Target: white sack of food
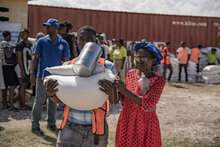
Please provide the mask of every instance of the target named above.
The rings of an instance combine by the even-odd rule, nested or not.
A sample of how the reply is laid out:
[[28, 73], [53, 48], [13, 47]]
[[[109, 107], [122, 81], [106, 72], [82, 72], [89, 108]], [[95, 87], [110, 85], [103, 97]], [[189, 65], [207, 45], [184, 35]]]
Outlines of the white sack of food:
[[57, 80], [59, 85], [57, 86], [58, 90], [56, 94], [57, 96], [63, 103], [72, 108], [80, 110], [90, 110], [98, 108], [102, 106], [108, 98], [108, 95], [98, 89], [101, 87], [99, 86], [98, 81], [101, 79], [106, 79], [112, 81], [116, 78], [114, 74], [111, 73], [111, 71], [107, 70], [103, 72], [93, 75], [89, 77], [69, 76], [53, 75], [47, 76], [44, 81], [45, 82], [50, 79], [54, 79]]
[[209, 84], [207, 83], [211, 84], [220, 83], [220, 66], [218, 65], [209, 65], [211, 66], [207, 66], [203, 69], [202, 73], [202, 77], [205, 81], [206, 84]]
[[219, 74], [220, 70], [220, 66], [218, 65], [208, 65], [210, 66], [206, 66], [203, 70], [203, 74], [205, 72], [211, 72], [209, 73], [218, 72]]

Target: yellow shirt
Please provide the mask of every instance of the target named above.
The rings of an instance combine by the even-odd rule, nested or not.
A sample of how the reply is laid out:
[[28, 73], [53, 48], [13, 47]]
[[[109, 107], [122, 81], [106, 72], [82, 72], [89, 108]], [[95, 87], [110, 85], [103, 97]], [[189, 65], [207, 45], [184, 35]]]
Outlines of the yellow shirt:
[[114, 59], [119, 60], [124, 58], [127, 57], [127, 49], [123, 46], [121, 46], [121, 47], [114, 50], [113, 55]]
[[112, 46], [111, 45], [109, 48], [110, 60], [112, 60], [113, 62], [114, 58], [113, 56], [114, 50]]

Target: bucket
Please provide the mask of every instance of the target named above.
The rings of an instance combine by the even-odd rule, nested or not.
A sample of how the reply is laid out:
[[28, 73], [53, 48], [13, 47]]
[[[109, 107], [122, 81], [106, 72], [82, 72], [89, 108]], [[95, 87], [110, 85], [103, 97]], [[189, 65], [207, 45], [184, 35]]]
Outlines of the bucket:
[[87, 77], [91, 76], [91, 74], [97, 62], [101, 55], [102, 51], [100, 46], [93, 42], [90, 42], [86, 43], [81, 52], [74, 65], [73, 71], [78, 74], [78, 75], [83, 77]]

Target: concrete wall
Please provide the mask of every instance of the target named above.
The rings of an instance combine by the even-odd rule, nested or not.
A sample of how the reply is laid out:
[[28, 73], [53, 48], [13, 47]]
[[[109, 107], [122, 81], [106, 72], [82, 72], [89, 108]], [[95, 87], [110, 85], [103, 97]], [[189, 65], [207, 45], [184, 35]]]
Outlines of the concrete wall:
[[27, 5], [28, 0], [0, 0], [0, 6], [3, 7], [9, 8], [9, 12], [0, 12], [0, 16], [7, 17], [9, 18], [9, 21], [7, 22], [16, 23], [21, 23], [23, 28], [28, 26], [28, 3]]

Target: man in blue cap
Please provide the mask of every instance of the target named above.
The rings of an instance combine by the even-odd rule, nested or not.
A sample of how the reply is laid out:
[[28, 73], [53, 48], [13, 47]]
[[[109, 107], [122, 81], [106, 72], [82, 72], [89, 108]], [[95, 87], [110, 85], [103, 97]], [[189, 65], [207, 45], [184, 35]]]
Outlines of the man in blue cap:
[[[47, 22], [42, 25], [47, 27], [46, 28], [47, 32], [48, 35], [39, 39], [36, 46], [34, 53], [34, 57], [32, 65], [32, 70], [30, 78], [32, 86], [36, 84], [36, 93], [35, 100], [33, 106], [31, 118], [32, 120], [32, 132], [35, 134], [40, 135], [44, 135], [43, 131], [41, 131], [39, 122], [41, 118], [41, 116], [42, 106], [47, 96], [46, 95], [45, 89], [43, 85], [43, 80], [41, 79], [50, 73], [45, 73], [44, 75], [44, 70], [46, 67], [50, 67], [62, 65], [62, 62], [68, 61], [70, 56], [69, 46], [67, 42], [58, 35], [58, 32], [59, 24], [58, 20], [50, 18]], [[47, 128], [50, 130], [57, 132], [56, 121], [56, 109], [57, 105], [49, 99], [48, 110], [48, 118], [47, 122], [48, 122]]]

